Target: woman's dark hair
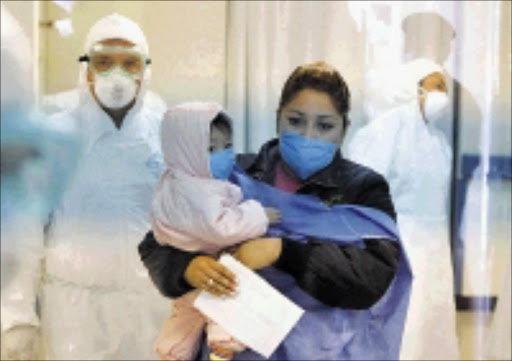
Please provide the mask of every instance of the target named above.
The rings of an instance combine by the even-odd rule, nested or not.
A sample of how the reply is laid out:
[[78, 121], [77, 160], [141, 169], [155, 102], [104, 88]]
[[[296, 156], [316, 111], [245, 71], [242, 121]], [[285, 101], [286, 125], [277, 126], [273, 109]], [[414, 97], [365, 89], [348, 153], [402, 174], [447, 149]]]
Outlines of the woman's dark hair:
[[336, 69], [323, 61], [319, 61], [311, 64], [307, 64], [297, 67], [288, 78], [282, 90], [278, 111], [278, 117], [283, 107], [288, 103], [301, 91], [305, 89], [311, 89], [326, 93], [330, 98], [335, 108], [343, 118], [343, 126], [345, 130], [349, 124], [347, 114], [350, 109], [350, 91], [345, 81]]
[[231, 119], [230, 118], [225, 112], [221, 111], [217, 115], [212, 121], [210, 127], [212, 128], [214, 127], [224, 134], [228, 135], [230, 138], [232, 135]]

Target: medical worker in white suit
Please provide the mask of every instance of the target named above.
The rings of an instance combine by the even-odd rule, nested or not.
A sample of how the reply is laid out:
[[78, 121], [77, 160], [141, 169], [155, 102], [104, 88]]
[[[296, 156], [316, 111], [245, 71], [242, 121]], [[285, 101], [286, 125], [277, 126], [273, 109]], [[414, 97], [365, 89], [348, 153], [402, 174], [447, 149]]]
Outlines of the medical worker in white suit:
[[372, 120], [357, 132], [347, 148], [347, 158], [373, 169], [382, 174], [389, 182], [398, 222], [403, 241], [409, 255], [414, 278], [401, 348], [400, 358], [405, 360], [458, 359], [459, 355], [455, 323], [456, 313], [453, 288], [453, 273], [449, 237], [449, 195], [452, 151], [445, 136], [438, 128], [439, 123], [450, 121], [446, 80], [443, 69], [435, 63], [426, 59], [417, 59], [398, 67], [394, 84], [390, 85], [394, 107]]
[[[168, 301], [156, 291], [138, 255], [137, 245], [150, 227], [148, 215], [154, 187], [163, 165], [159, 144], [159, 124], [163, 115], [161, 110], [155, 110], [147, 103], [146, 90], [150, 73], [149, 49], [145, 36], [137, 24], [123, 16], [113, 14], [101, 19], [90, 29], [85, 44], [79, 86], [80, 94], [78, 106], [70, 112], [56, 114], [48, 121], [55, 127], [65, 132], [78, 133], [82, 140], [82, 149], [77, 169], [59, 205], [43, 221], [26, 225], [26, 236], [34, 242], [33, 252], [22, 257], [22, 270], [2, 293], [2, 317], [3, 341], [10, 350], [10, 357], [15, 358], [26, 350], [37, 349], [31, 343], [40, 329], [46, 357], [54, 360], [91, 359], [156, 359], [152, 347], [163, 321], [170, 311]], [[36, 311], [36, 297], [39, 297], [40, 317]], [[34, 350], [32, 358], [39, 357]]]

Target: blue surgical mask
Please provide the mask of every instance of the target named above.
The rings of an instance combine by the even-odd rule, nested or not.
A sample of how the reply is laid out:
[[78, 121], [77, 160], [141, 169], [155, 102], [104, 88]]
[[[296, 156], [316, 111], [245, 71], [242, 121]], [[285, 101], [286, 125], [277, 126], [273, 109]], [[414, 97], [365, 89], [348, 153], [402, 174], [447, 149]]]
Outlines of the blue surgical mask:
[[228, 178], [231, 173], [233, 168], [235, 164], [235, 154], [232, 148], [228, 148], [222, 151], [210, 154], [210, 171], [211, 175], [215, 178], [224, 180]]
[[331, 143], [321, 139], [306, 138], [296, 133], [286, 132], [282, 132], [280, 138], [280, 145], [281, 155], [286, 163], [301, 179], [305, 179], [320, 170], [324, 168], [332, 162], [335, 153], [338, 148], [337, 144]]

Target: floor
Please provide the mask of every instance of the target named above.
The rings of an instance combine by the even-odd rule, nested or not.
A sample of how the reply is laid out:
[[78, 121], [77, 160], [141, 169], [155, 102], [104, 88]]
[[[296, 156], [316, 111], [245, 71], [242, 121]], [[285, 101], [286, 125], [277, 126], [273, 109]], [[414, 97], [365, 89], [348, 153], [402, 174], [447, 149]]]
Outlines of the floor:
[[457, 330], [459, 342], [461, 360], [484, 360], [482, 349], [488, 327], [492, 318], [492, 313], [478, 312], [459, 312], [457, 314]]

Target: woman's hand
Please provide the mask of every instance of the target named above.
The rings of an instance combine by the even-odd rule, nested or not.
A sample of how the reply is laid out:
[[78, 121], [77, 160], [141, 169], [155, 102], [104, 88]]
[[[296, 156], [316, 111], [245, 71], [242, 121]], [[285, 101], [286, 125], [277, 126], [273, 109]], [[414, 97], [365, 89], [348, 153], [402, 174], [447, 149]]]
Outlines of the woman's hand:
[[190, 263], [185, 271], [184, 278], [192, 287], [199, 289], [203, 289], [217, 296], [228, 296], [233, 294], [236, 290], [236, 284], [235, 275], [227, 268], [210, 256], [196, 256]]
[[242, 243], [235, 253], [235, 257], [243, 264], [252, 269], [260, 269], [272, 265], [280, 257], [282, 246], [282, 240], [279, 238], [258, 238]]

